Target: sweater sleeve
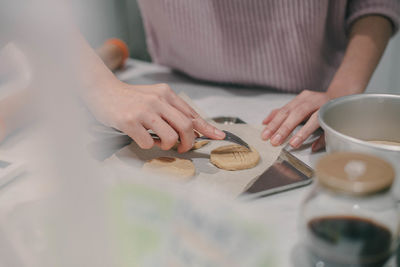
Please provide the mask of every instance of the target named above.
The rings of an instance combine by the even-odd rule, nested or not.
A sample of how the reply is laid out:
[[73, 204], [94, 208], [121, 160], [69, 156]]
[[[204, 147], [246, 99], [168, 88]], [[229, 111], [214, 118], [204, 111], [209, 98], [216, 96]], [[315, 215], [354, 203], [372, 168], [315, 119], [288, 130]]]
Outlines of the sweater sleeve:
[[385, 17], [391, 21], [393, 29], [393, 35], [398, 31], [400, 22], [400, 0], [349, 0], [348, 3], [346, 13], [346, 31], [349, 32], [350, 27], [355, 21], [361, 17], [369, 15], [380, 15]]

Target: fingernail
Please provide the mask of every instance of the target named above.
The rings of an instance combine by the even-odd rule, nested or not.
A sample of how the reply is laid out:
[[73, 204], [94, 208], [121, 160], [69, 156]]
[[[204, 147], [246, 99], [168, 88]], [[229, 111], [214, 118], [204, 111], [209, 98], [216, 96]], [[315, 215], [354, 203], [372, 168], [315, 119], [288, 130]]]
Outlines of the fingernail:
[[295, 137], [290, 143], [292, 147], [296, 148], [300, 145], [301, 141], [301, 138], [299, 137]]
[[262, 138], [263, 140], [267, 140], [270, 136], [271, 135], [271, 131], [269, 129], [265, 129], [263, 133], [262, 134]]
[[276, 145], [280, 144], [280, 143], [282, 139], [282, 138], [281, 134], [277, 134], [271, 139], [271, 143]]
[[215, 128], [214, 132], [217, 136], [218, 137], [222, 139], [223, 138], [225, 138], [225, 133], [220, 130], [216, 128]]
[[312, 148], [312, 152], [317, 152], [323, 148], [324, 147], [323, 144], [322, 144], [319, 142], [315, 143], [313, 143]]

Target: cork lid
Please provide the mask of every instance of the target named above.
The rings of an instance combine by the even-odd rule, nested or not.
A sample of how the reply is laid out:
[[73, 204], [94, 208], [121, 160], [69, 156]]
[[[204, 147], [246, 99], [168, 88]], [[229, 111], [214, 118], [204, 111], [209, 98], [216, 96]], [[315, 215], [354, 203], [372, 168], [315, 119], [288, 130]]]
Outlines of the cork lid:
[[362, 195], [371, 194], [390, 188], [393, 182], [395, 175], [393, 167], [384, 160], [374, 156], [349, 152], [340, 152], [324, 156], [318, 163], [316, 167], [316, 176], [320, 183], [324, 186], [334, 190], [355, 195]]

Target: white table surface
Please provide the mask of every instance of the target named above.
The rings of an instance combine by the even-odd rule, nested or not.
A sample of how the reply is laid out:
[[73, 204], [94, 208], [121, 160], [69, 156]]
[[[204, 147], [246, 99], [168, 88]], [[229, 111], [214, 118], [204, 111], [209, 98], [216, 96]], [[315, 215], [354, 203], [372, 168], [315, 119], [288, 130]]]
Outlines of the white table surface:
[[[180, 75], [172, 74], [168, 69], [151, 64], [137, 61], [129, 60], [125, 70], [117, 72], [117, 76], [123, 81], [134, 84], [168, 83], [177, 93], [184, 92], [189, 96], [200, 109], [206, 111], [210, 117], [221, 116], [232, 116], [239, 117], [249, 124], [259, 125], [272, 109], [280, 107], [292, 99], [296, 95], [290, 94], [283, 94], [259, 88], [245, 88], [230, 86], [223, 86], [197, 82]], [[280, 222], [274, 230], [279, 234], [280, 240], [277, 245], [278, 256], [281, 260], [282, 266], [296, 266], [291, 259], [294, 247], [298, 240], [297, 225], [300, 205], [311, 186], [301, 188], [255, 200], [250, 205], [274, 217], [274, 221]], [[0, 215], [12, 210], [18, 204], [35, 200], [41, 197], [46, 188], [41, 184], [39, 179], [30, 179], [31, 172], [29, 168], [27, 174], [21, 176], [0, 190]], [[0, 153], [24, 159], [29, 159], [30, 155], [26, 153], [31, 145], [31, 136], [23, 132], [10, 137], [0, 145]], [[294, 152], [296, 156], [311, 166], [314, 166], [315, 162], [323, 153], [313, 154], [308, 146], [300, 151]]]

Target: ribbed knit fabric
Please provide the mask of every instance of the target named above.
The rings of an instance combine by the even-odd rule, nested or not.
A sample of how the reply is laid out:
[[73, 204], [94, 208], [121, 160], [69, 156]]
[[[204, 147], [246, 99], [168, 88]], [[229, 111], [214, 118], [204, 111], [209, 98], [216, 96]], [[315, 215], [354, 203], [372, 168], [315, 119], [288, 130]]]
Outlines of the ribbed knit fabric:
[[389, 18], [393, 25], [394, 32], [398, 30], [400, 13], [400, 0], [138, 0], [147, 33], [147, 43], [153, 61], [183, 72], [195, 78], [216, 82], [257, 85], [288, 92], [299, 92], [305, 89], [320, 91], [326, 90], [343, 57], [347, 42], [347, 33], [352, 23], [363, 15], [378, 14]]

